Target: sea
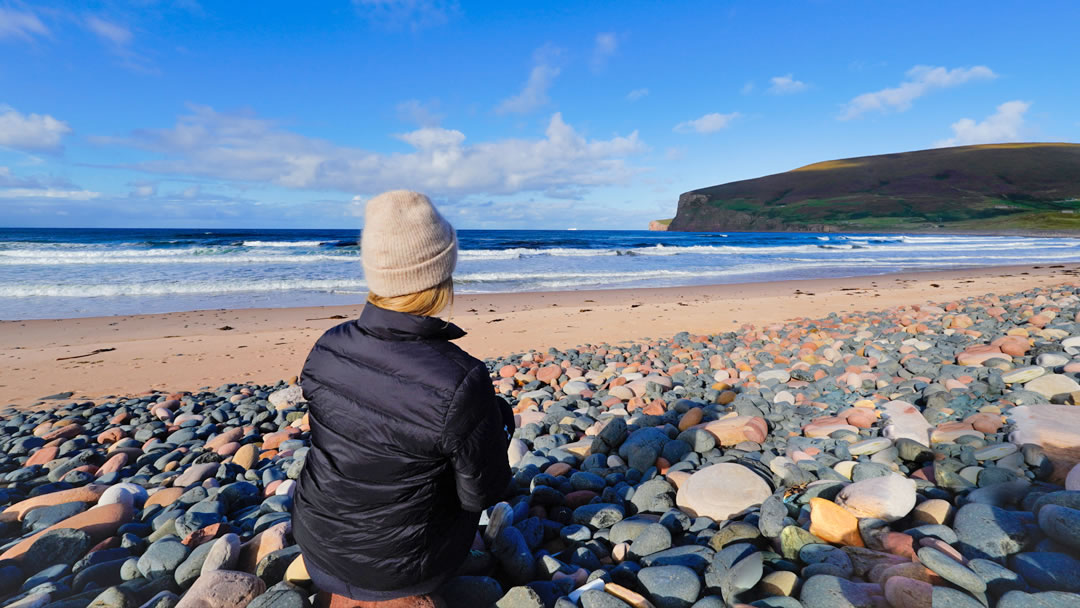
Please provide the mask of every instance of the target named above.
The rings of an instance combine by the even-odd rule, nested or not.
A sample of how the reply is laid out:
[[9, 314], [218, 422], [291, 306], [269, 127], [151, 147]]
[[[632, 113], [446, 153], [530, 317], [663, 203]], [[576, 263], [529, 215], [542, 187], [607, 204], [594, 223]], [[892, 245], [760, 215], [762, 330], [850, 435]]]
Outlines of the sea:
[[[351, 304], [361, 303], [366, 293], [356, 230], [186, 229], [50, 229], [0, 228], [0, 320], [10, 320], [142, 314], [206, 309], [280, 307]], [[526, 292], [569, 290], [661, 287], [876, 275], [907, 271], [1019, 264], [1080, 263], [1080, 239], [1000, 236], [773, 233], [685, 233], [638, 231], [544, 230], [459, 230], [459, 262], [454, 276], [457, 293]]]

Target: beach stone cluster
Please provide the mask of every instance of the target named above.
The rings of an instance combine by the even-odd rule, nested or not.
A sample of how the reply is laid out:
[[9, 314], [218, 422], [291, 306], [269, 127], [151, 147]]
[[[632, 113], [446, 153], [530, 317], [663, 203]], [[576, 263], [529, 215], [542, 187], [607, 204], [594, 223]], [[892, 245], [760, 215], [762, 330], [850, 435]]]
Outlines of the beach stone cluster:
[[[508, 452], [514, 475], [503, 501], [484, 512], [471, 552], [439, 592], [451, 607], [548, 608], [714, 608], [746, 605], [771, 608], [1080, 607], [1080, 286], [1065, 285], [1018, 293], [807, 319], [729, 332], [514, 354], [488, 361], [494, 391], [512, 404], [518, 424]], [[311, 607], [315, 593], [291, 533], [291, 497], [310, 445], [306, 405], [295, 379], [272, 386], [238, 384], [175, 394], [158, 393], [0, 414], [0, 605], [24, 608]]]

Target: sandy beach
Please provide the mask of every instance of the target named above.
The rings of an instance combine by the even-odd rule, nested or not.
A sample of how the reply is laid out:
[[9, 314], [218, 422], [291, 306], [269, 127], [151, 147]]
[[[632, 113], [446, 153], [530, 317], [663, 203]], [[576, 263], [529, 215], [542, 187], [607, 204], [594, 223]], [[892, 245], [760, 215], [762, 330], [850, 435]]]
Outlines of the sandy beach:
[[[471, 295], [457, 297], [451, 319], [469, 333], [459, 345], [481, 358], [520, 352], [668, 336], [682, 331], [709, 334], [733, 330], [745, 324], [764, 325], [802, 317], [821, 317], [833, 312], [882, 310], [894, 306], [953, 300], [990, 293], [1006, 294], [1034, 287], [1074, 282], [1080, 274], [1080, 264], [996, 267], [830, 279], [666, 288]], [[328, 328], [360, 313], [362, 301], [353, 306], [267, 309], [211, 310], [148, 315], [0, 322], [0, 405], [33, 406], [44, 396], [71, 391], [74, 399], [96, 399], [109, 395], [133, 395], [149, 390], [191, 390], [234, 382], [271, 383], [297, 375], [313, 342]]]

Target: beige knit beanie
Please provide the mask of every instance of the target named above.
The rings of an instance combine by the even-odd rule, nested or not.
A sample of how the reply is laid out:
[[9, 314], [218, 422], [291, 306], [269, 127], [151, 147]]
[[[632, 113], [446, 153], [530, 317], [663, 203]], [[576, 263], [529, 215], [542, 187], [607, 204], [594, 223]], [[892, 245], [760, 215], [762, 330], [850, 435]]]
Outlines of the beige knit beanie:
[[361, 237], [362, 262], [368, 289], [379, 296], [390, 297], [414, 293], [436, 286], [451, 277], [457, 261], [457, 239], [454, 229], [423, 194], [404, 190], [385, 192], [373, 198], [366, 204], [364, 225]]

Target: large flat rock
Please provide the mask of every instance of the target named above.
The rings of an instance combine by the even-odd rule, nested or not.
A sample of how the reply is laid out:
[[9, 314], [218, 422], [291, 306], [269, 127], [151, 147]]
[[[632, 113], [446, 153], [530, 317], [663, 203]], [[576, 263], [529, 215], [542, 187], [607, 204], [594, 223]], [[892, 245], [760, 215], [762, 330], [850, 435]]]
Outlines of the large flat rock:
[[1010, 435], [1009, 440], [1018, 445], [1029, 443], [1040, 445], [1055, 466], [1054, 473], [1051, 479], [1055, 483], [1064, 484], [1066, 477], [1072, 468], [1080, 462], [1080, 406], [1044, 404], [1017, 406], [1008, 412], [1008, 417], [1015, 424], [1015, 429]]

